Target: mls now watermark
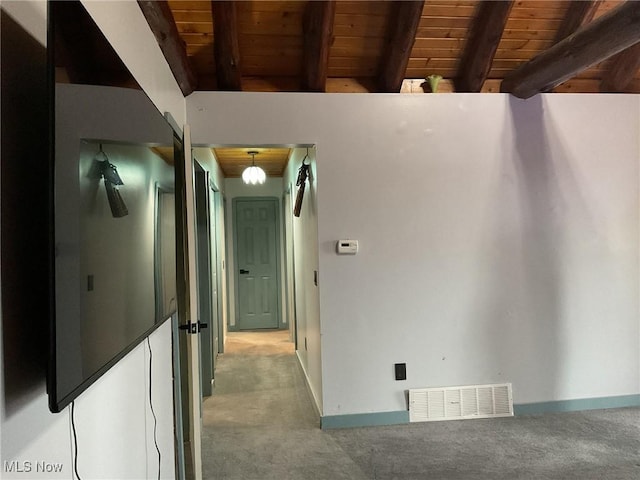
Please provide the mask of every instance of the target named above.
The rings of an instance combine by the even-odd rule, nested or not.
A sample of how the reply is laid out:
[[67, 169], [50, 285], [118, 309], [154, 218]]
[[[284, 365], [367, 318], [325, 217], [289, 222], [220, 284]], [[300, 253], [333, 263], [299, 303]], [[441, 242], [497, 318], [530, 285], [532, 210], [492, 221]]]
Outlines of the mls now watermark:
[[55, 463], [43, 461], [38, 461], [34, 462], [30, 461], [18, 461], [15, 460], [11, 461], [4, 461], [3, 468], [5, 473], [58, 473], [63, 471], [64, 463]]

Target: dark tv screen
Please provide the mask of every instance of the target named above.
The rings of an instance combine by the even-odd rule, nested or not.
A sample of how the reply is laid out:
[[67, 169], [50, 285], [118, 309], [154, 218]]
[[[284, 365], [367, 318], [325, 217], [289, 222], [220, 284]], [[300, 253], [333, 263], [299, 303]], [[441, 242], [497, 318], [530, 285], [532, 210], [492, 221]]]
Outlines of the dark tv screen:
[[50, 409], [57, 413], [78, 396], [176, 311], [176, 269], [174, 169], [174, 152], [181, 147], [172, 128], [138, 85], [79, 1], [49, 3], [52, 142], [52, 200], [51, 225], [53, 233], [51, 253], [53, 276], [48, 387]]

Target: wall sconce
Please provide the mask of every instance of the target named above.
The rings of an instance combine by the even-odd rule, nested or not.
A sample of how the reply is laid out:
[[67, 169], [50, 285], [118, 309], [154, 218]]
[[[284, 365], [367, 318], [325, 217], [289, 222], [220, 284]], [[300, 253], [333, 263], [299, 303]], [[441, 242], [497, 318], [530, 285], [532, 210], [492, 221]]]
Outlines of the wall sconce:
[[102, 144], [100, 144], [100, 150], [95, 156], [91, 171], [89, 175], [92, 178], [103, 179], [109, 205], [114, 218], [119, 218], [128, 215], [128, 210], [119, 192], [118, 186], [125, 185], [117, 171], [117, 167], [111, 163], [102, 148]]
[[247, 153], [252, 156], [252, 165], [248, 167], [244, 170], [242, 174], [242, 178], [245, 184], [264, 184], [266, 180], [266, 174], [263, 169], [255, 165], [255, 156], [260, 152], [256, 151], [248, 151]]

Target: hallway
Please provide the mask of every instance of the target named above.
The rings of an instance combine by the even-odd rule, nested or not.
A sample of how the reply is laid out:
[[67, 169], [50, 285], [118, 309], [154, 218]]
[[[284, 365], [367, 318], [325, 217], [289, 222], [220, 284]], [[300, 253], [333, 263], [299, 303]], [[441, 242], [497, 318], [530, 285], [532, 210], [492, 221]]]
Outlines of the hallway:
[[286, 330], [260, 332], [232, 332], [227, 336], [226, 353], [219, 358], [214, 395], [203, 404], [203, 477], [207, 480], [298, 480], [369, 479], [498, 480], [530, 479], [585, 480], [632, 480], [640, 477], [640, 409], [634, 408], [528, 416], [487, 420], [452, 421], [392, 426], [321, 431], [308, 394]]
[[289, 341], [289, 332], [285, 330], [275, 331], [229, 332], [224, 353], [219, 359], [214, 394], [203, 403], [203, 433], [202, 440], [203, 476], [206, 480], [223, 479], [251, 480], [270, 479], [364, 479], [360, 469], [327, 434], [319, 430], [319, 419], [314, 410], [294, 353], [294, 344]]

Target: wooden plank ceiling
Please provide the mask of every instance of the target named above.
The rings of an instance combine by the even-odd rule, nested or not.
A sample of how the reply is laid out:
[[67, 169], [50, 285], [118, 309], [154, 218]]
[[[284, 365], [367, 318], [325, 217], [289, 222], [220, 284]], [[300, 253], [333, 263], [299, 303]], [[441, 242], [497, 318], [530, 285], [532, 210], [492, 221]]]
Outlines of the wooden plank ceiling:
[[[185, 96], [196, 90], [339, 92], [368, 92], [431, 93], [427, 76], [441, 76], [437, 92], [503, 92], [526, 98], [541, 92], [606, 93], [640, 93], [640, 1], [602, 0], [499, 0], [353, 1], [333, 0], [297, 1], [137, 0]], [[248, 149], [217, 149], [213, 150], [227, 176], [236, 178], [249, 163]], [[268, 176], [281, 176], [289, 150], [260, 149], [255, 163], [265, 168]]]
[[[161, 2], [139, 0], [140, 4], [174, 72], [186, 95], [193, 90], [370, 92], [430, 93], [424, 79], [431, 74], [443, 76], [438, 92], [478, 91], [490, 93], [500, 91], [502, 81], [532, 60], [579, 29], [587, 30], [603, 16], [616, 10], [625, 2], [617, 0], [540, 0], [492, 1], [463, 0], [389, 1], [246, 1], [172, 0]], [[614, 22], [610, 22], [580, 44], [588, 63], [547, 92], [640, 92], [640, 47], [629, 48], [639, 40], [634, 26], [628, 38], [618, 40], [613, 29], [622, 27]], [[590, 53], [588, 42], [606, 43], [606, 50], [597, 57]], [[638, 5], [626, 11], [627, 21], [638, 24]], [[612, 33], [612, 38], [602, 40], [603, 31]], [[570, 44], [564, 55], [575, 56]], [[165, 20], [159, 27], [157, 17]], [[183, 57], [174, 53], [181, 49]]]
[[244, 169], [252, 164], [252, 156], [248, 153], [251, 151], [258, 152], [255, 156], [255, 164], [263, 169], [268, 177], [281, 177], [287, 164], [291, 152], [290, 148], [245, 147], [241, 148], [237, 147], [219, 147], [212, 149], [215, 156], [225, 176], [225, 177], [236, 178], [241, 176]]

